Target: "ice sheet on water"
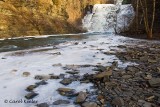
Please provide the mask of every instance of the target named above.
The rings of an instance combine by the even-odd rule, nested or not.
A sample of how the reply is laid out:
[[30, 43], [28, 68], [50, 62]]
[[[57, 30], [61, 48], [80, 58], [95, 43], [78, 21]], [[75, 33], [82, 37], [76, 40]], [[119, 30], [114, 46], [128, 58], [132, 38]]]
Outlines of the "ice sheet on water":
[[[14, 100], [24, 99], [24, 96], [28, 93], [24, 90], [27, 86], [35, 84], [39, 80], [35, 80], [34, 77], [36, 75], [44, 75], [53, 74], [58, 75], [62, 73], [62, 74], [66, 74], [66, 70], [62, 69], [67, 65], [95, 65], [99, 64], [104, 65], [110, 65], [112, 61], [118, 61], [120, 65], [126, 65], [113, 55], [104, 55], [103, 52], [107, 51], [111, 51], [111, 50], [113, 46], [115, 50], [117, 45], [124, 45], [126, 44], [122, 41], [129, 39], [124, 37], [119, 36], [107, 35], [101, 35], [95, 34], [97, 35], [88, 36], [90, 37], [81, 41], [74, 41], [63, 43], [55, 46], [59, 48], [57, 49], [50, 49], [53, 47], [44, 47], [44, 49], [50, 48], [49, 49], [49, 50], [44, 51], [40, 51], [34, 52], [35, 49], [31, 49], [27, 50], [11, 52], [0, 53], [0, 58], [4, 57], [7, 59], [0, 59], [0, 66], [1, 70], [0, 75], [0, 85], [1, 83], [0, 90], [0, 106], [5, 107], [27, 107], [35, 105], [33, 104], [5, 104], [4, 101], [6, 99], [16, 99]], [[51, 104], [54, 101], [60, 99], [64, 99], [67, 97], [63, 97], [58, 94], [56, 90], [60, 87], [66, 87], [73, 88], [77, 91], [84, 91], [89, 88], [93, 84], [81, 84], [77, 81], [67, 86], [64, 86], [58, 82], [61, 80], [47, 80], [48, 84], [44, 86], [41, 86], [35, 89], [35, 92], [39, 93], [39, 95], [33, 99], [38, 100], [38, 103], [46, 102]], [[86, 73], [94, 73], [93, 68], [94, 67], [90, 67], [86, 68], [78, 68], [79, 72], [80, 70], [80, 75], [82, 75]], [[16, 53], [14, 52], [28, 52], [28, 54], [24, 54], [23, 56], [19, 56], [13, 55], [15, 56], [11, 55]], [[30, 72], [30, 76], [26, 77], [22, 76], [23, 72]], [[55, 53], [60, 51], [61, 55], [51, 54]], [[59, 66], [52, 66], [55, 64], [59, 64]], [[73, 102], [69, 106], [73, 106]], [[79, 44], [74, 44], [77, 42]], [[92, 57], [95, 55], [97, 57]], [[101, 59], [104, 58], [104, 60]], [[83, 43], [86, 42], [85, 44]], [[103, 51], [98, 51], [101, 50]]]

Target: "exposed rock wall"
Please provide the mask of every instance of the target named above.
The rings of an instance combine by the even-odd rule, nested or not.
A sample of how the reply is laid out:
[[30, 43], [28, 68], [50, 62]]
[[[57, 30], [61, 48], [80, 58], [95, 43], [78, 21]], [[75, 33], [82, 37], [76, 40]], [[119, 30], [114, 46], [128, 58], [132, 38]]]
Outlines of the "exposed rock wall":
[[80, 32], [82, 31], [80, 27], [81, 21], [80, 21], [84, 14], [84, 10], [85, 8], [88, 4], [92, 5], [101, 3], [105, 3], [108, 1], [104, 0], [2, 0], [4, 1], [0, 1], [0, 14], [2, 17], [0, 20], [0, 38], [5, 37], [23, 36], [32, 35], [55, 34], [53, 33], [69, 33]]

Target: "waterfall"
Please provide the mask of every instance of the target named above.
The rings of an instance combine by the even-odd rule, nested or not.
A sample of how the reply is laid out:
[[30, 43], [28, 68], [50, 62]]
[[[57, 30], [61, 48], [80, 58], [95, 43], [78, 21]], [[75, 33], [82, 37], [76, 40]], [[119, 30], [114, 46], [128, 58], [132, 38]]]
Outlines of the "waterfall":
[[125, 5], [121, 5], [121, 2], [119, 2], [123, 0], [117, 0], [119, 1], [115, 3], [117, 4], [95, 4], [93, 8], [93, 12], [91, 13], [87, 13], [83, 19], [82, 21], [83, 25], [83, 28], [87, 30], [89, 32], [118, 32], [122, 32], [128, 29], [129, 26], [132, 22], [134, 18], [134, 10], [131, 4]]

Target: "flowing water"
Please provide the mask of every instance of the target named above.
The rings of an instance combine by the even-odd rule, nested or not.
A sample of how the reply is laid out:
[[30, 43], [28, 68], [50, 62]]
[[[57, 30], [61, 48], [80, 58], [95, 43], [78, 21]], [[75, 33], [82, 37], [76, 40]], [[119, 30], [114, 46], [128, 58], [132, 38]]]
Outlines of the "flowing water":
[[69, 34], [65, 35], [50, 35], [46, 36], [32, 37], [16, 38], [1, 40], [0, 41], [0, 52], [5, 52], [10, 51], [21, 50], [34, 48], [39, 47], [51, 46], [56, 45], [60, 43], [66, 42], [67, 41], [80, 40], [86, 38], [87, 38], [87, 34]]

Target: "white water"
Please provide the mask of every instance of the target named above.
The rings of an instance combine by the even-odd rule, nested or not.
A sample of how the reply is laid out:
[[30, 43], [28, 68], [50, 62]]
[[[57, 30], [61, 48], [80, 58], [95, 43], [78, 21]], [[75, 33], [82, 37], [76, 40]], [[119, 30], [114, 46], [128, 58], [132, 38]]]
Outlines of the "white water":
[[95, 4], [93, 8], [93, 13], [89, 14], [86, 15], [82, 21], [83, 25], [83, 29], [84, 28], [90, 32], [122, 32], [128, 29], [129, 25], [132, 23], [134, 16], [134, 10], [131, 4], [127, 5], [121, 5], [121, 1], [119, 0], [118, 0], [117, 4]]

